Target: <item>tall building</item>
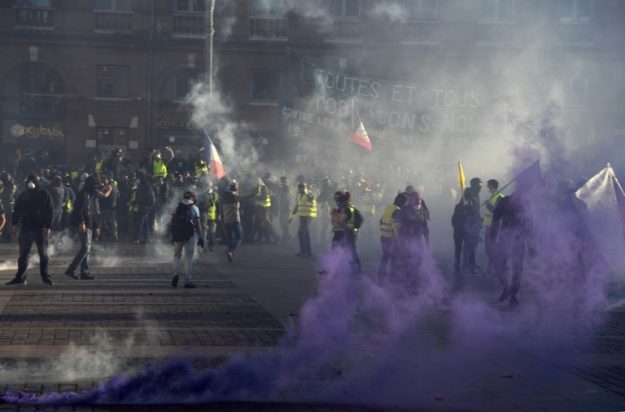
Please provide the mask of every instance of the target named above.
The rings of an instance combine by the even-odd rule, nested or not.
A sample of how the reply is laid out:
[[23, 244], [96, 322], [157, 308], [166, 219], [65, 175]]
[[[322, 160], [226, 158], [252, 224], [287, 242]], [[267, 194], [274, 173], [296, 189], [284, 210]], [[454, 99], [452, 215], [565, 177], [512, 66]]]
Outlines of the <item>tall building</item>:
[[[625, 5], [617, 0], [389, 0], [216, 0], [215, 27], [215, 85], [230, 108], [229, 117], [266, 158], [272, 159], [288, 147], [297, 149], [300, 163], [314, 163], [319, 156], [333, 158], [332, 144], [323, 149], [308, 135], [333, 139], [362, 119], [373, 139], [394, 150], [439, 141], [463, 145], [485, 134], [493, 134], [492, 109], [507, 104], [507, 89], [520, 93], [528, 106], [552, 98], [559, 103], [560, 115], [582, 146], [600, 141], [608, 145], [625, 137], [624, 63]], [[53, 159], [78, 165], [97, 148], [104, 154], [114, 147], [121, 147], [136, 159], [149, 149], [170, 145], [185, 154], [198, 148], [202, 132], [191, 121], [191, 107], [184, 102], [193, 82], [206, 76], [206, 13], [204, 0], [7, 0], [0, 3], [0, 108], [2, 160], [14, 161], [17, 149], [46, 150]]]

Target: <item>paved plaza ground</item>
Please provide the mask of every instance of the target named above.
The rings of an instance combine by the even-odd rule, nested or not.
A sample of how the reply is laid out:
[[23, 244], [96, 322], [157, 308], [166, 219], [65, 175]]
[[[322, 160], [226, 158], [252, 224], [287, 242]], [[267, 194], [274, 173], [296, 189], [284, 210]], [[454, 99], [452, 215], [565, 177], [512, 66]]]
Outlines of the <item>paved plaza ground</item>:
[[[318, 270], [313, 260], [295, 257], [292, 247], [277, 245], [243, 245], [232, 264], [228, 263], [221, 248], [203, 255], [194, 266], [197, 289], [171, 288], [171, 268], [166, 249], [156, 250], [150, 246], [120, 243], [95, 246], [91, 272], [97, 279], [90, 281], [76, 281], [62, 275], [71, 257], [67, 252], [52, 256], [50, 271], [56, 284], [52, 288], [41, 283], [36, 265], [29, 270], [28, 286], [0, 286], [0, 383], [4, 390], [24, 390], [37, 393], [53, 390], [67, 391], [87, 389], [119, 369], [138, 368], [149, 360], [177, 357], [193, 358], [207, 367], [235, 353], [245, 354], [255, 349], [275, 347], [289, 324], [295, 322], [304, 302], [317, 294]], [[606, 325], [588, 332], [591, 344], [578, 354], [574, 363], [558, 364], [503, 339], [499, 345], [517, 353], [511, 360], [493, 362], [489, 378], [476, 382], [467, 370], [458, 371], [458, 377], [467, 376], [453, 383], [428, 379], [413, 383], [416, 390], [421, 391], [423, 402], [409, 410], [612, 411], [625, 410], [625, 312], [612, 311]], [[351, 405], [295, 403], [247, 404], [120, 406], [35, 407], [0, 404], [0, 410], [32, 410], [131, 411], [158, 410], [313, 411], [404, 410], [400, 408], [360, 405], [356, 398]], [[0, 283], [5, 284], [15, 273], [16, 245], [0, 245]], [[490, 297], [495, 290], [491, 279], [479, 274], [467, 279], [467, 289]], [[532, 382], [539, 373], [544, 379], [545, 371], [550, 375], [548, 384], [537, 386]], [[477, 362], [490, 363], [490, 359], [476, 359]], [[519, 393], [510, 401], [509, 393]]]

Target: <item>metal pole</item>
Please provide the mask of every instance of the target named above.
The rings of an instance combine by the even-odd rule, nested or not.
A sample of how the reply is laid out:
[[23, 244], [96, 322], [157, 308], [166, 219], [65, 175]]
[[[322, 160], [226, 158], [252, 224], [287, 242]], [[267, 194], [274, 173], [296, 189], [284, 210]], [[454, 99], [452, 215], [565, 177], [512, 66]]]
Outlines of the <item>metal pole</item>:
[[214, 25], [214, 18], [215, 0], [206, 0], [205, 8], [206, 18], [206, 82], [208, 86], [209, 94], [213, 94], [213, 53]]

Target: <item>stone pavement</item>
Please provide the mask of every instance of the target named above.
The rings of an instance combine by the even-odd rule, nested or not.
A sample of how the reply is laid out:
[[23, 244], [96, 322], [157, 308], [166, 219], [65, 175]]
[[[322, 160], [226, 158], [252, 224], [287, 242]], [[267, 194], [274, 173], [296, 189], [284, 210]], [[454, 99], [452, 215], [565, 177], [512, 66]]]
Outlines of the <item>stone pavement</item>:
[[[30, 267], [27, 287], [0, 286], [0, 389], [25, 390], [39, 393], [49, 390], [79, 390], [89, 388], [114, 372], [142, 366], [146, 360], [174, 356], [223, 358], [234, 353], [247, 353], [254, 349], [275, 346], [284, 332], [284, 327], [295, 318], [302, 304], [316, 293], [317, 272], [312, 261], [295, 257], [291, 248], [278, 246], [246, 245], [236, 252], [234, 264], [228, 264], [221, 248], [203, 255], [195, 264], [196, 289], [172, 288], [169, 248], [119, 243], [95, 246], [91, 273], [97, 277], [92, 281], [76, 281], [62, 275], [71, 257], [71, 251], [51, 258], [51, 272], [57, 285], [52, 288], [41, 283], [36, 265]], [[431, 379], [410, 383], [423, 394], [422, 410], [607, 411], [625, 410], [625, 312], [612, 312], [606, 326], [590, 332], [592, 342], [574, 365], [550, 363], [549, 359], [503, 340], [501, 346], [515, 353], [513, 360], [492, 363], [492, 369], [481, 382], [474, 382], [470, 371], [458, 371], [459, 382], [442, 382]], [[95, 406], [41, 408], [0, 404], [0, 410], [24, 410], [147, 411], [172, 410], [301, 411], [376, 410], [357, 406], [284, 404], [217, 404], [197, 406]], [[0, 251], [0, 281], [4, 285], [15, 273], [16, 246], [2, 244]], [[490, 279], [477, 276], [466, 280], [477, 294], [495, 290]], [[552, 375], [552, 383], [538, 388], [532, 386], [532, 380], [546, 370]], [[404, 388], [405, 382], [397, 381], [397, 388]], [[490, 359], [475, 359], [487, 365]], [[510, 393], [515, 394], [515, 401], [510, 402]]]

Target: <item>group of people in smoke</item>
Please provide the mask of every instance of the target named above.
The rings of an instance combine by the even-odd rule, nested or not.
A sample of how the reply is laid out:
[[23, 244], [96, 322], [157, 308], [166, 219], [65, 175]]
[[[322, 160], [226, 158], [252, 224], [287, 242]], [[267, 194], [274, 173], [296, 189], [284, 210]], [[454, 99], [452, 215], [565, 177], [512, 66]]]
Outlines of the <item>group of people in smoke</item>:
[[[359, 175], [345, 176], [336, 183], [326, 176], [319, 178], [296, 176], [296, 193], [284, 175], [276, 182], [269, 172], [257, 179], [251, 171], [213, 181], [200, 151], [185, 161], [175, 157], [169, 146], [161, 151], [150, 151], [141, 162], [136, 163], [124, 158], [121, 150], [114, 150], [104, 160], [97, 154], [91, 157], [80, 171], [39, 163], [32, 152], [25, 153], [16, 166], [15, 173], [0, 172], [1, 227], [8, 216], [11, 230], [3, 229], [3, 238], [9, 242], [20, 226], [18, 272], [10, 284], [24, 284], [31, 244], [36, 243], [40, 257], [41, 275], [45, 283], [53, 284], [48, 271], [47, 241], [51, 233], [68, 233], [80, 242], [80, 249], [64, 274], [71, 278], [88, 280], [93, 278], [89, 271], [89, 256], [93, 240], [118, 241], [122, 239], [139, 243], [152, 242], [170, 232], [174, 245], [174, 274], [171, 285], [177, 286], [180, 276], [185, 275], [185, 287], [195, 287], [192, 277], [192, 261], [197, 246], [214, 249], [218, 241], [225, 245], [225, 255], [230, 262], [234, 261], [234, 253], [242, 242], [273, 243], [290, 240], [289, 226], [295, 217], [299, 222], [297, 234], [301, 257], [310, 257], [313, 252], [312, 226], [319, 232], [318, 244], [331, 232], [331, 247], [346, 252], [350, 273], [361, 273], [362, 269], [356, 246], [358, 236], [372, 237], [371, 228], [376, 227], [380, 209], [379, 230], [382, 252], [378, 275], [381, 282], [418, 282], [424, 257], [429, 253], [429, 209], [418, 191], [410, 185], [396, 195]], [[473, 178], [453, 212], [454, 268], [458, 280], [465, 273], [477, 273], [480, 269], [476, 262], [476, 253], [482, 231], [488, 263], [487, 273], [499, 276], [503, 287], [500, 299], [516, 305], [522, 269], [524, 245], [531, 231], [527, 210], [515, 196], [505, 197], [499, 190], [499, 183], [493, 179], [487, 181], [488, 199], [480, 201], [481, 179]], [[383, 209], [383, 201], [393, 197], [394, 202]], [[505, 275], [509, 264], [512, 275], [510, 281]], [[274, 223], [281, 228], [281, 236], [276, 233]], [[352, 193], [338, 188], [356, 188]]]

